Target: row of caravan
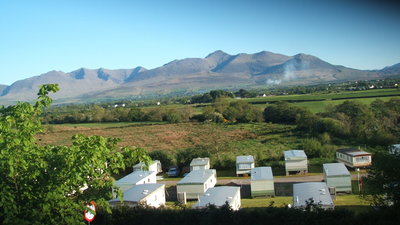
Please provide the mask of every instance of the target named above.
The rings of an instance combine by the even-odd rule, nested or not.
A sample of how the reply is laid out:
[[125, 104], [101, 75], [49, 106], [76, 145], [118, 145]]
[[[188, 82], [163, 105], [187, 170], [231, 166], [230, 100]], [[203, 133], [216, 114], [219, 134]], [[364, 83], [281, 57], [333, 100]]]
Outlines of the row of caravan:
[[[217, 181], [216, 170], [210, 169], [205, 170], [194, 170], [177, 183], [178, 200], [180, 194], [184, 193], [186, 199], [198, 200], [193, 207], [198, 208], [206, 207], [210, 204], [217, 206], [221, 206], [228, 203], [232, 209], [236, 210], [240, 208], [241, 204], [241, 200], [240, 187], [232, 186], [221, 186], [215, 187]], [[330, 187], [334, 187], [337, 192], [351, 192], [351, 178], [350, 174], [343, 163], [331, 163], [323, 165], [325, 182], [298, 183], [293, 185], [293, 207], [305, 207], [310, 198], [313, 198], [314, 202], [324, 208], [334, 208], [333, 203], [330, 193]], [[117, 198], [110, 200], [110, 205], [115, 206], [120, 205], [135, 206], [139, 204], [143, 204], [154, 207], [159, 207], [165, 204], [166, 199], [165, 192], [165, 184], [156, 184], [155, 171], [136, 171], [118, 180], [116, 184], [124, 194], [123, 203]], [[250, 188], [252, 197], [275, 196], [274, 181], [271, 167], [256, 167], [251, 170]]]
[[[323, 165], [324, 182], [314, 182], [293, 184], [293, 207], [301, 207], [305, 206], [310, 198], [325, 208], [333, 208], [333, 202], [330, 196], [332, 188], [335, 192], [351, 192], [351, 175], [346, 166], [354, 168], [367, 166], [371, 164], [371, 154], [366, 152], [355, 149], [339, 149], [336, 153], [337, 159], [340, 163], [328, 163]], [[223, 186], [215, 187], [217, 180], [217, 171], [214, 169], [210, 169], [210, 162], [209, 158], [194, 158], [190, 164], [190, 172], [176, 184], [178, 200], [187, 199], [199, 201], [192, 207], [199, 208], [204, 207], [210, 204], [221, 206], [227, 203], [235, 210], [240, 208], [240, 187], [230, 186]], [[112, 206], [124, 204], [132, 206], [140, 204], [145, 204], [154, 207], [165, 205], [165, 184], [157, 184], [156, 175], [162, 171], [160, 161], [155, 160], [148, 166], [148, 170], [144, 170], [145, 166], [142, 162], [134, 166], [134, 172], [116, 181], [116, 185], [124, 195], [123, 202], [116, 198], [109, 201]], [[250, 174], [250, 181], [251, 197], [275, 196], [273, 173], [271, 167], [256, 167], [253, 156], [236, 156], [236, 175]], [[303, 150], [289, 150], [284, 152], [285, 164], [285, 170], [287, 175], [294, 173], [308, 173], [307, 157]]]

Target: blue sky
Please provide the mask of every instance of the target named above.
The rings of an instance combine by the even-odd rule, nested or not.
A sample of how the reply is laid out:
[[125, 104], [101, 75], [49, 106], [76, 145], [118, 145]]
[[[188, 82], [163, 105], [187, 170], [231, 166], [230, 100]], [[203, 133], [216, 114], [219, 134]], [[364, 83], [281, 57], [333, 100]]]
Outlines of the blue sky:
[[131, 68], [142, 66], [148, 69], [155, 68], [176, 59], [191, 57], [203, 57], [216, 50], [222, 50], [230, 54], [259, 52], [264, 50], [289, 55], [300, 53], [311, 54], [331, 63], [359, 69], [378, 69], [400, 62], [400, 7], [391, 1], [367, 0], [245, 0], [215, 0], [207, 1], [185, 0], [181, 1], [167, 0], [154, 1], [116, 0], [103, 1], [79, 0], [25, 0], [0, 0], [0, 84], [9, 85], [18, 80], [37, 75], [53, 70], [68, 72], [84, 67], [94, 69], [102, 67], [110, 69]]

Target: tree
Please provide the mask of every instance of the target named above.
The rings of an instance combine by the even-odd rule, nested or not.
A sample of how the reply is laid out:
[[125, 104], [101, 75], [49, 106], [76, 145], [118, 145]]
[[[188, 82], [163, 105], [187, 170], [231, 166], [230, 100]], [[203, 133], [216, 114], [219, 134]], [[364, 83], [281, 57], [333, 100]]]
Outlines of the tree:
[[55, 84], [41, 86], [37, 101], [32, 105], [26, 102], [0, 108], [0, 170], [2, 174], [0, 178], [0, 219], [0, 223], [13, 224], [83, 224], [82, 213], [85, 207], [85, 203], [93, 200], [99, 206], [109, 210], [108, 199], [112, 198], [112, 190], [114, 181], [111, 175], [131, 164], [138, 161], [143, 161], [148, 165], [150, 159], [144, 149], [124, 148], [117, 150], [116, 145], [119, 139], [94, 136], [87, 137], [80, 135], [75, 135], [72, 139], [72, 146], [41, 146], [35, 143], [35, 135], [42, 130], [40, 116], [44, 109], [50, 105], [53, 100], [47, 95], [51, 92], [56, 92], [59, 87]]
[[372, 201], [374, 205], [383, 206], [391, 206], [400, 207], [400, 166], [399, 162], [400, 158], [400, 154], [391, 155], [386, 152], [379, 152], [373, 155], [373, 163], [371, 167], [368, 172], [368, 175], [365, 179], [364, 177], [366, 186], [368, 188], [368, 192], [366, 192], [366, 195], [372, 194]]

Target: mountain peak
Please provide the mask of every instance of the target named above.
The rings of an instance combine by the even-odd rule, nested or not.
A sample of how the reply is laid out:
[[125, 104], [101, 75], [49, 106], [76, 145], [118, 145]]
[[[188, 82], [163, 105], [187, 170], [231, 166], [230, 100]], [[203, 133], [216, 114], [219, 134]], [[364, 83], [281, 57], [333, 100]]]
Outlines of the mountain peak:
[[221, 50], [217, 50], [213, 52], [206, 56], [206, 58], [210, 58], [221, 57], [229, 55], [229, 54], [226, 53]]

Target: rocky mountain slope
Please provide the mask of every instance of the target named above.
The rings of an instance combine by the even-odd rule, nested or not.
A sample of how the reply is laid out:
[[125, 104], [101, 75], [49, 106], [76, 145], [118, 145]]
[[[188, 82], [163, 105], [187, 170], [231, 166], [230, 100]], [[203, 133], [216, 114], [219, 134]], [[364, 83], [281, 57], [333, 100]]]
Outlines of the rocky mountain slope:
[[253, 54], [244, 54], [230, 55], [222, 51], [216, 51], [203, 58], [188, 58], [180, 60], [175, 60], [160, 67], [148, 70], [142, 67], [131, 69], [110, 70], [106, 69], [89, 69], [83, 68], [67, 73], [59, 71], [51, 71], [41, 75], [18, 81], [9, 86], [0, 85], [0, 104], [9, 104], [17, 101], [29, 101], [34, 99], [39, 85], [47, 83], [59, 83], [60, 91], [52, 96], [58, 102], [78, 102], [88, 100], [132, 97], [138, 95], [167, 94], [173, 92], [199, 92], [219, 88], [233, 88], [275, 85], [289, 85], [296, 84], [301, 85], [328, 82], [365, 79], [373, 79], [400, 74], [400, 63], [380, 70], [359, 70], [331, 64], [311, 55], [301, 54], [290, 56], [264, 51]]

